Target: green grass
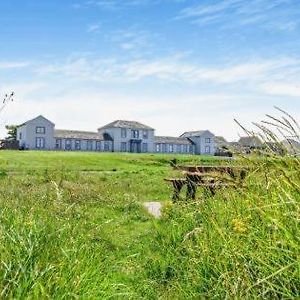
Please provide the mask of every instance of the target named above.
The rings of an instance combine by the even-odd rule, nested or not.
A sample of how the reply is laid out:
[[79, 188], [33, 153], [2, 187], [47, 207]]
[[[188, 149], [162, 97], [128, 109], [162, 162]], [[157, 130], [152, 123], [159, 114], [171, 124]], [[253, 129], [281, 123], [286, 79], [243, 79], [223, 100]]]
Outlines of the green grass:
[[[197, 201], [187, 202], [183, 200], [176, 204], [170, 202], [171, 190], [162, 179], [174, 175], [168, 161], [175, 156], [164, 155], [141, 155], [109, 153], [25, 152], [1, 151], [0, 156], [0, 298], [17, 299], [67, 299], [72, 298], [95, 299], [134, 299], [263, 298], [299, 298], [299, 249], [300, 189], [299, 162], [294, 159], [252, 158], [231, 163], [248, 165], [252, 170], [246, 180], [247, 188], [220, 192], [213, 198], [205, 192], [199, 192]], [[146, 201], [162, 201], [164, 205], [163, 218], [156, 220], [146, 213], [141, 204]], [[229, 164], [214, 158], [198, 156], [176, 156], [180, 164]]]

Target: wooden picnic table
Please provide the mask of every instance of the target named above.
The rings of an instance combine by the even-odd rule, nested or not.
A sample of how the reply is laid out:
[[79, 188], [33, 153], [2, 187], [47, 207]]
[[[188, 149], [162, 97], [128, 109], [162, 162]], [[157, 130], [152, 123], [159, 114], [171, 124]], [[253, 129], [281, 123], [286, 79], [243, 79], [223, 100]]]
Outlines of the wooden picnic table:
[[[185, 176], [181, 178], [177, 178], [165, 179], [165, 180], [172, 183], [174, 191], [173, 200], [178, 200], [180, 192], [184, 185], [187, 185], [187, 193], [186, 195], [187, 199], [195, 199], [198, 186], [209, 189], [213, 196], [217, 189], [229, 187], [236, 187], [240, 181], [241, 182], [245, 179], [247, 172], [244, 167], [234, 166], [214, 166], [202, 165], [198, 166], [188, 165], [174, 165], [173, 168], [180, 171]], [[229, 177], [225, 178], [227, 174]]]
[[209, 173], [216, 172], [222, 174], [227, 174], [234, 178], [238, 175], [239, 176], [244, 177], [242, 176], [246, 176], [246, 171], [244, 167], [236, 166], [232, 166], [224, 165], [226, 166], [220, 165], [213, 165], [215, 166], [209, 165], [200, 165], [196, 166], [192, 165], [175, 165], [173, 168], [176, 170], [188, 172], [193, 173]]

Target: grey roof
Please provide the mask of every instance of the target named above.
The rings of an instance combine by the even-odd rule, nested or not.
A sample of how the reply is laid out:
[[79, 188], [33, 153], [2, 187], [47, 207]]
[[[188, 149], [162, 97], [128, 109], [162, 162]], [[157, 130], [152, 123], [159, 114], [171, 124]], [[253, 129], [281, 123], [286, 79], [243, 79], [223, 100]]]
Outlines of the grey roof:
[[245, 146], [260, 146], [262, 145], [262, 141], [256, 136], [247, 136], [243, 137], [240, 137], [239, 141], [238, 142], [240, 145]]
[[197, 131], [191, 131], [185, 132], [180, 136], [183, 137], [197, 137], [201, 136], [205, 133], [208, 133], [214, 135], [208, 130], [199, 130]]
[[181, 144], [192, 145], [194, 144], [190, 139], [181, 137], [177, 137], [163, 136], [155, 136], [154, 138], [154, 142], [158, 144]]
[[99, 130], [103, 129], [114, 128], [128, 128], [139, 129], [143, 129], [154, 130], [154, 129], [148, 126], [138, 122], [134, 121], [120, 120], [116, 120], [104, 126], [99, 128]]
[[229, 145], [229, 143], [224, 137], [220, 136], [215, 136], [214, 139], [215, 145], [218, 146], [225, 146]]
[[57, 138], [75, 139], [94, 140], [112, 140], [112, 138], [107, 134], [100, 134], [96, 132], [81, 131], [71, 130], [64, 130], [58, 129], [54, 131], [54, 137]]
[[48, 119], [41, 115], [38, 116], [23, 123], [17, 126], [17, 127], [21, 127], [32, 121], [33, 121], [39, 118], [42, 118], [47, 121], [53, 125], [56, 125]]

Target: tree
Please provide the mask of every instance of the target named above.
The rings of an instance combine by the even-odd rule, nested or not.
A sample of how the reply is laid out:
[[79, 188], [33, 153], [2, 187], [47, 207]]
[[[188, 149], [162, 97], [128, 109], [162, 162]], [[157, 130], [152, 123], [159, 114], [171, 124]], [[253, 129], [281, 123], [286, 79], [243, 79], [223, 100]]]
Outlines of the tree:
[[16, 141], [17, 139], [17, 125], [6, 125], [5, 127], [7, 131], [7, 137], [5, 139], [8, 141]]
[[[1, 104], [0, 105], [0, 114], [8, 104], [8, 103], [13, 101], [14, 99], [14, 92], [9, 93], [11, 94], [5, 94], [4, 99], [3, 99]], [[3, 146], [3, 141], [0, 140], [0, 150]]]
[[5, 94], [4, 98], [2, 102], [2, 105], [0, 105], [0, 114], [8, 104], [8, 103], [13, 101], [14, 93], [14, 92], [9, 93], [11, 94]]

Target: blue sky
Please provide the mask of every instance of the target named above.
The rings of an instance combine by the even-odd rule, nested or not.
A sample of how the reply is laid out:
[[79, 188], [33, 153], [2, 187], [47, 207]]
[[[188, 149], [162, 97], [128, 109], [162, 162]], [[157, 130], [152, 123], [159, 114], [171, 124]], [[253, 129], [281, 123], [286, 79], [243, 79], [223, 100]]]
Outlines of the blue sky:
[[0, 120], [0, 135], [4, 134], [3, 125], [10, 123], [20, 123], [41, 113], [54, 122], [58, 128], [93, 130], [115, 119], [131, 119], [141, 121], [157, 129], [157, 135], [178, 135], [186, 130], [209, 129], [218, 135], [223, 135], [230, 140], [237, 138], [239, 132], [232, 119], [237, 118], [247, 126], [253, 121], [258, 121], [267, 113], [272, 112], [274, 104], [287, 110], [298, 118], [300, 113], [300, 0], [122, 0], [0, 0], [1, 17], [0, 22], [0, 94], [14, 90], [17, 98], [3, 113]]

